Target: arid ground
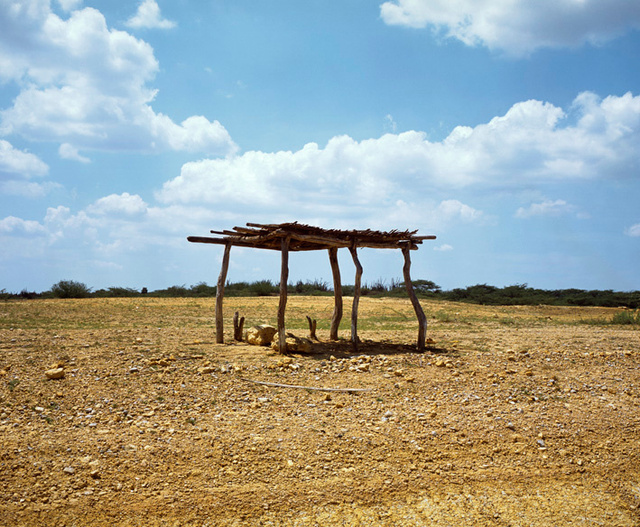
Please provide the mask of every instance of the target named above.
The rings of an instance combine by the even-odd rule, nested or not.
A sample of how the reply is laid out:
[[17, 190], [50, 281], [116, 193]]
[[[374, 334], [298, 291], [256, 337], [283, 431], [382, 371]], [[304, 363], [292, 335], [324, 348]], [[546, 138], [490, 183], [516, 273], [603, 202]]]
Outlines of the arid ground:
[[[213, 299], [167, 299], [149, 298], [22, 301], [0, 303], [0, 525], [59, 526], [252, 525], [297, 526], [333, 525], [640, 526], [640, 332], [637, 326], [612, 325], [613, 309], [553, 307], [492, 307], [423, 301], [429, 320], [428, 336], [436, 342], [425, 354], [414, 351], [417, 323], [408, 299], [361, 299], [359, 333], [363, 341], [356, 354], [349, 345], [350, 314], [346, 298], [340, 342], [328, 343], [328, 324], [333, 306], [332, 297], [289, 297], [287, 325], [296, 335], [307, 336], [306, 314], [318, 320], [320, 342], [313, 355], [282, 356], [268, 349], [233, 342], [231, 318], [236, 310], [246, 317], [246, 326], [275, 322], [278, 298], [225, 298], [226, 343], [215, 344]], [[48, 380], [44, 371], [63, 366], [64, 379]], [[310, 388], [360, 388], [361, 392], [318, 391]], [[305, 386], [309, 388], [273, 387], [249, 381]]]

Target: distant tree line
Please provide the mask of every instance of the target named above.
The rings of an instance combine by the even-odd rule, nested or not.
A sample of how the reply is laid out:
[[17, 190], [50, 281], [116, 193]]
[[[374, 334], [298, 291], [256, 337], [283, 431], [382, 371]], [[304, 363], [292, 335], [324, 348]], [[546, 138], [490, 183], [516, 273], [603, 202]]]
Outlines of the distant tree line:
[[[414, 280], [413, 285], [418, 297], [488, 305], [551, 305], [617, 307], [640, 308], [640, 291], [620, 292], [609, 290], [589, 290], [573, 289], [547, 290], [532, 288], [525, 284], [521, 284], [499, 287], [482, 284], [448, 290], [442, 290], [440, 286], [429, 280]], [[24, 290], [19, 293], [8, 293], [4, 290], [0, 290], [0, 299], [71, 298], [89, 298], [138, 297], [142, 296], [187, 298], [192, 297], [215, 297], [217, 288], [204, 282], [189, 286], [172, 286], [165, 289], [149, 291], [145, 287], [140, 290], [122, 287], [111, 287], [94, 291], [85, 284], [71, 280], [62, 280], [52, 286], [49, 291], [38, 293]], [[253, 282], [228, 282], [225, 286], [225, 296], [274, 296], [279, 294], [279, 284], [267, 279]], [[398, 297], [407, 296], [404, 281], [392, 280], [388, 283], [381, 279], [372, 283], [365, 283], [360, 291], [363, 296], [386, 297]], [[288, 295], [327, 296], [333, 294], [332, 288], [326, 281], [316, 280], [287, 284]], [[342, 285], [343, 296], [351, 296], [354, 292], [354, 285]]]

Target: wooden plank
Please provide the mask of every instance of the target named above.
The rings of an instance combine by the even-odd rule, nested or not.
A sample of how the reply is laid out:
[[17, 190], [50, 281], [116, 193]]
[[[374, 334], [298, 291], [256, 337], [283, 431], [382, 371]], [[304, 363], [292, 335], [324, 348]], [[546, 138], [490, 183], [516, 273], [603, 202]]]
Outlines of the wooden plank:
[[356, 269], [354, 294], [351, 318], [351, 340], [355, 351], [357, 351], [358, 341], [357, 330], [358, 310], [361, 291], [361, 280], [363, 269], [357, 255], [357, 247], [354, 245], [349, 248]]
[[216, 328], [216, 342], [220, 344], [224, 342], [223, 311], [223, 305], [224, 289], [228, 269], [231, 244], [226, 244], [225, 247], [220, 274], [218, 280], [216, 294], [215, 316]]
[[280, 295], [277, 322], [277, 326], [279, 338], [279, 349], [280, 353], [286, 353], [287, 349], [286, 340], [285, 317], [285, 312], [287, 300], [287, 286], [289, 269], [288, 268], [289, 246], [290, 240], [287, 236], [281, 240], [281, 266], [280, 289]]
[[338, 340], [338, 335], [339, 327], [343, 314], [343, 296], [340, 272], [338, 260], [338, 249], [335, 247], [328, 249], [333, 278], [334, 294], [334, 308], [331, 320], [330, 335], [330, 340]]
[[411, 262], [410, 257], [410, 248], [408, 245], [402, 248], [402, 252], [404, 257], [403, 274], [406, 288], [418, 320], [419, 327], [417, 347], [419, 351], [424, 351], [425, 347], [425, 342], [427, 327], [427, 319], [416, 295], [412, 283], [410, 273]]

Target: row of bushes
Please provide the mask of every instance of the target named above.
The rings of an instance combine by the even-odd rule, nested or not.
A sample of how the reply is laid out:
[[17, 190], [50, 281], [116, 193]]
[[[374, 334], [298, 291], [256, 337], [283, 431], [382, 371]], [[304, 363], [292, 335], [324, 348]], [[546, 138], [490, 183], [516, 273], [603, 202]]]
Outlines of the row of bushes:
[[[421, 297], [489, 305], [562, 305], [640, 308], [640, 291], [628, 292], [615, 292], [611, 290], [582, 290], [578, 289], [546, 290], [531, 288], [525, 284], [513, 285], [501, 288], [483, 284], [443, 291], [437, 284], [428, 280], [416, 280], [413, 284], [417, 295]], [[149, 292], [146, 287], [139, 291], [131, 288], [115, 287], [94, 291], [85, 284], [70, 280], [63, 280], [53, 285], [50, 290], [42, 293], [23, 291], [17, 294], [0, 291], [1, 299], [116, 297], [152, 296], [157, 297], [211, 297], [216, 295], [217, 286], [211, 286], [203, 282], [190, 286], [175, 286]], [[279, 294], [279, 284], [266, 280], [253, 282], [226, 283], [225, 288], [225, 296], [270, 296]], [[406, 296], [405, 283], [395, 279], [388, 283], [382, 280], [362, 286], [361, 294], [365, 296]], [[332, 295], [332, 289], [328, 283], [320, 280], [288, 284], [288, 295]], [[343, 295], [352, 296], [354, 292], [354, 285], [343, 285]]]

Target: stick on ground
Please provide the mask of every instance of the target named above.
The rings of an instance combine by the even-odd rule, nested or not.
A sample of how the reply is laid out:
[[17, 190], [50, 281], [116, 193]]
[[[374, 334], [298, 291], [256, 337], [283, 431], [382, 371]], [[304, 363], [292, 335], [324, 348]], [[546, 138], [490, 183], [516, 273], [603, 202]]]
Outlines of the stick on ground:
[[276, 387], [299, 389], [303, 389], [316, 391], [335, 392], [345, 392], [349, 393], [356, 392], [369, 392], [373, 390], [366, 388], [327, 388], [307, 386], [297, 385], [293, 385], [274, 383], [254, 380], [250, 379], [242, 378], [239, 379], [243, 381], [267, 386]]

